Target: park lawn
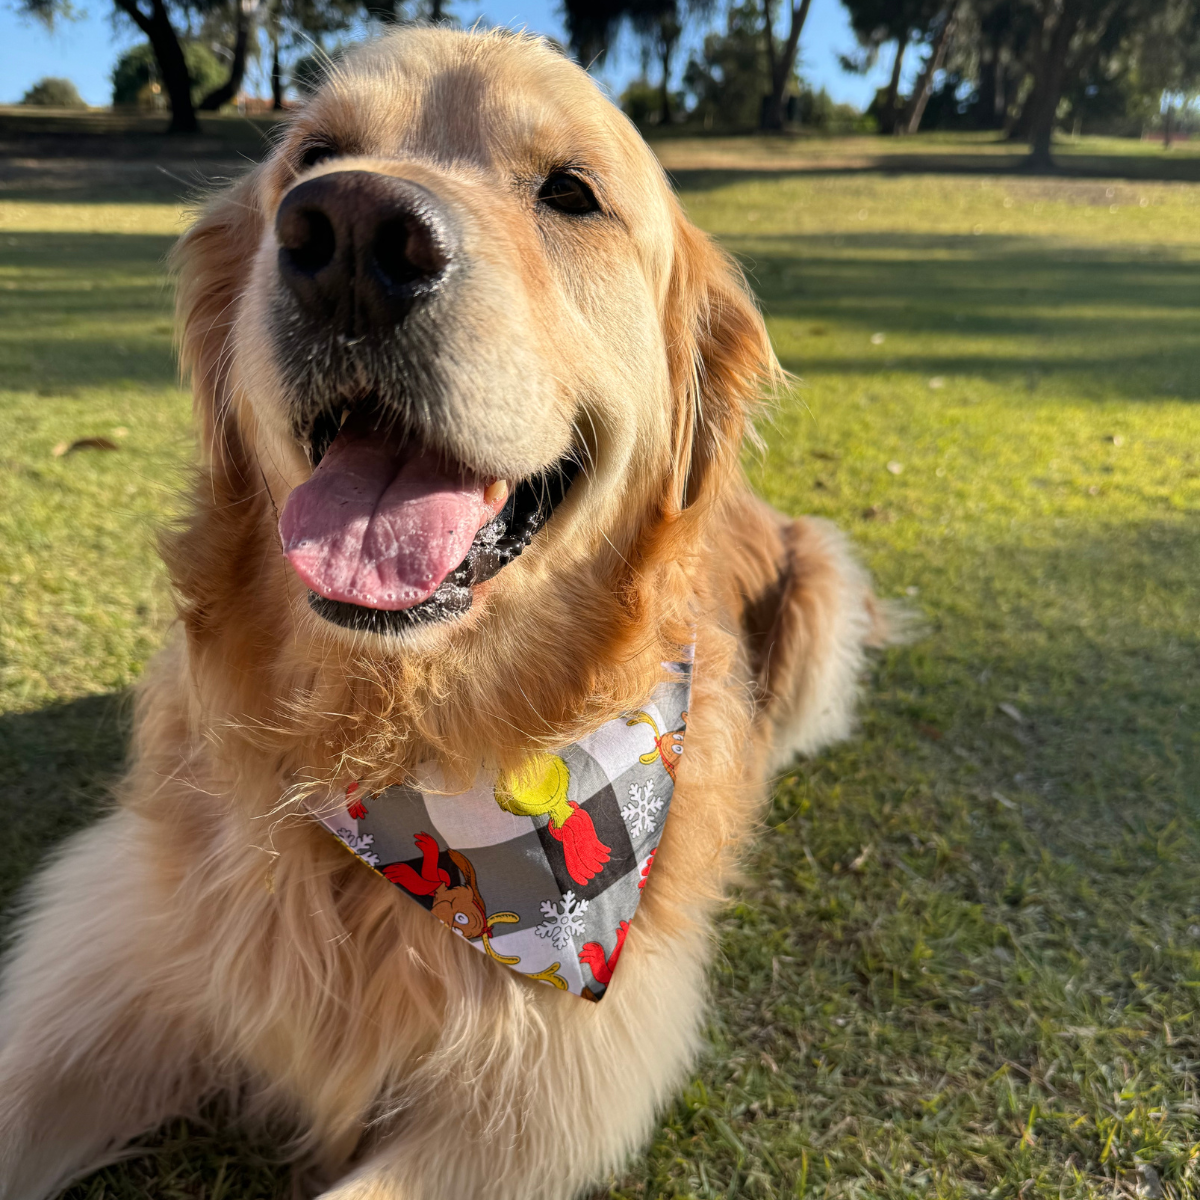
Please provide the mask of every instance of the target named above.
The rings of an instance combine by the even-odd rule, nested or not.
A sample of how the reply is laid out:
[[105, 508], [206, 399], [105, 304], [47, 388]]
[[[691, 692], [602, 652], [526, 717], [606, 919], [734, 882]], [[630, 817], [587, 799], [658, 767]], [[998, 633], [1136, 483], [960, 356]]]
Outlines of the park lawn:
[[[1029, 147], [994, 133], [932, 132], [916, 138], [885, 138], [861, 136], [821, 136], [817, 134], [728, 136], [696, 133], [690, 125], [668, 130], [654, 130], [652, 144], [667, 170], [689, 172], [700, 168], [817, 173], [860, 170], [931, 173], [1022, 174]], [[1087, 136], [1056, 141], [1054, 153], [1065, 173], [1085, 178], [1197, 181], [1200, 177], [1200, 144], [1176, 141], [1168, 150], [1161, 142]]]
[[[688, 210], [741, 258], [762, 300], [781, 359], [797, 378], [761, 421], [767, 452], [747, 461], [757, 487], [781, 509], [833, 518], [852, 535], [885, 596], [904, 602], [920, 621], [920, 637], [873, 659], [859, 737], [790, 771], [778, 789], [743, 887], [722, 920], [708, 1055], [643, 1157], [611, 1189], [611, 1197], [1174, 1197], [1200, 1194], [1197, 997], [1200, 986], [1200, 741], [1196, 725], [1200, 576], [1200, 186], [1022, 177], [694, 170], [672, 161]], [[175, 385], [161, 264], [176, 217], [161, 207], [26, 204], [0, 207], [0, 703], [0, 804], [14, 836], [0, 842], [0, 896], [9, 896], [47, 846], [92, 815], [120, 755], [122, 700], [166, 627], [170, 602], [153, 557], [153, 527], [171, 518], [191, 448], [186, 397]], [[73, 1190], [72, 1197], [282, 1197], [285, 1177], [223, 1134], [166, 1130], [154, 1156], [109, 1169]], [[59, 442], [108, 436], [120, 449], [52, 455]]]

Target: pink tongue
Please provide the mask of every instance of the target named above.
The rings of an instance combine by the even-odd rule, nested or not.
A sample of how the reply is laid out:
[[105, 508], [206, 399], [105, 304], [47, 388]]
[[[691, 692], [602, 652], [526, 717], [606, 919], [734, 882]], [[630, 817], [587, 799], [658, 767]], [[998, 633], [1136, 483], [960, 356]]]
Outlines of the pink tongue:
[[290, 494], [278, 524], [284, 552], [294, 569], [312, 590], [330, 599], [383, 610], [405, 610], [427, 599], [465, 558], [478, 529], [494, 517], [504, 503], [486, 503], [483, 480], [460, 472], [448, 473], [436, 457], [417, 449], [399, 454], [381, 432], [354, 427], [353, 419], [343, 427], [309, 480]]

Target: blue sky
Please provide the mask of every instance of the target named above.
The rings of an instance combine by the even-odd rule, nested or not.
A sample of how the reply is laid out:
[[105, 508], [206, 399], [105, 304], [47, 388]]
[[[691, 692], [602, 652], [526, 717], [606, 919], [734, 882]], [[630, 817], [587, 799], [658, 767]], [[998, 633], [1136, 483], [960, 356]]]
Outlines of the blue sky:
[[[121, 50], [141, 39], [128, 21], [113, 22], [113, 5], [105, 0], [75, 0], [80, 19], [61, 23], [54, 33], [18, 14], [12, 0], [0, 0], [0, 103], [16, 103], [33, 82], [48, 75], [72, 78], [87, 103], [105, 105], [111, 98], [110, 71]], [[835, 100], [866, 106], [876, 88], [886, 81], [889, 64], [886, 54], [870, 76], [851, 75], [839, 69], [838, 54], [850, 51], [856, 45], [840, 0], [813, 0], [801, 43], [802, 72], [816, 87], [825, 86]], [[490, 23], [524, 27], [563, 38], [563, 25], [558, 0], [456, 0], [451, 9], [468, 25], [478, 16]], [[637, 73], [639, 62], [632, 39], [624, 38], [599, 77], [617, 93]], [[251, 78], [250, 90], [265, 94], [269, 91], [265, 78]], [[688, 56], [679, 54], [680, 68]]]

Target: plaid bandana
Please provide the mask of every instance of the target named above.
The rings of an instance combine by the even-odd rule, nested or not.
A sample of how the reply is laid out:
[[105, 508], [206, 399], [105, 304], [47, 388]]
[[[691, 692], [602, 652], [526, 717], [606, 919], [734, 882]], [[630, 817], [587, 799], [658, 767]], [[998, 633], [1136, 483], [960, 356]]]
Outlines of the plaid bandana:
[[519, 771], [499, 779], [481, 776], [467, 793], [449, 795], [436, 768], [417, 771], [412, 784], [391, 786], [371, 797], [350, 783], [343, 808], [313, 812], [355, 855], [483, 953], [529, 977], [592, 1000], [599, 1000], [609, 985], [654, 859], [672, 798], [677, 764], [682, 753], [690, 692], [691, 661], [669, 665], [673, 678], [659, 685], [642, 708], [607, 723], [579, 741], [529, 759]]

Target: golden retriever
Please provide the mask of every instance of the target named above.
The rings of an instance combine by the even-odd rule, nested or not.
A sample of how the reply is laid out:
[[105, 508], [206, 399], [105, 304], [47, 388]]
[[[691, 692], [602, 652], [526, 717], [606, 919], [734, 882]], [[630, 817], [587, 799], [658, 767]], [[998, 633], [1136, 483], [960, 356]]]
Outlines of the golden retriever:
[[[223, 1097], [250, 1123], [278, 1132], [304, 1186], [330, 1200], [561, 1200], [604, 1180], [642, 1143], [698, 1051], [713, 916], [758, 816], [773, 769], [848, 733], [865, 646], [882, 631], [878, 604], [837, 532], [819, 521], [784, 519], [750, 495], [738, 462], [759, 395], [778, 373], [763, 322], [734, 262], [685, 218], [649, 148], [578, 67], [533, 37], [414, 28], [371, 41], [346, 58], [286, 128], [268, 159], [212, 202], [177, 248], [182, 354], [192, 375], [204, 460], [187, 521], [164, 542], [179, 622], [140, 689], [131, 759], [114, 811], [63, 847], [34, 883], [5, 975], [0, 1010], [0, 1198], [37, 1200], [112, 1157], [159, 1123]], [[373, 794], [431, 762], [465, 787], [480, 769], [503, 772], [638, 708], [692, 643], [695, 677], [676, 791], [655, 867], [608, 994], [593, 1004], [489, 960], [344, 851], [311, 815], [311, 799], [354, 781]], [[503, 516], [509, 535], [480, 542]]]

